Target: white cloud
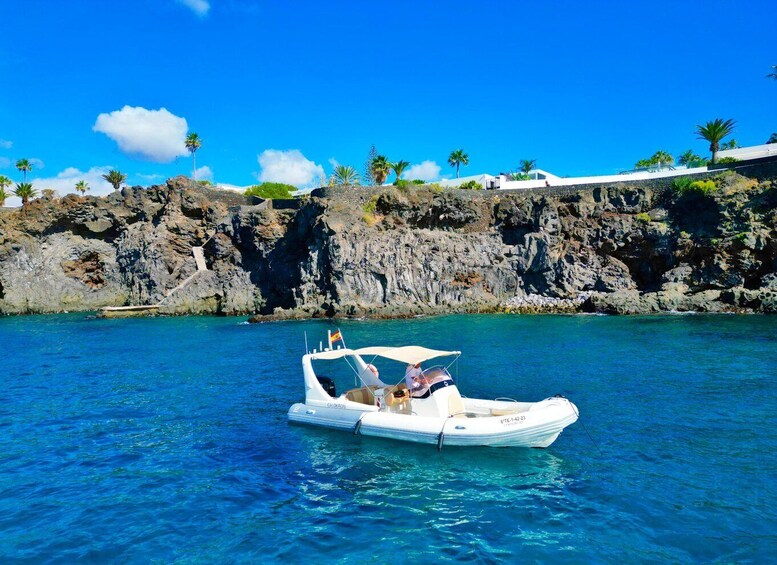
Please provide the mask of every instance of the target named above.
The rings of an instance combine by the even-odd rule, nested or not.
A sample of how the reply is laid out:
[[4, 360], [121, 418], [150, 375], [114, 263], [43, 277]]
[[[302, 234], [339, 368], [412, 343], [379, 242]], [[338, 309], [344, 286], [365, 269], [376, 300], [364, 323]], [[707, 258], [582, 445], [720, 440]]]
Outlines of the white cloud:
[[13, 142], [8, 140], [0, 139], [0, 148], [4, 149], [8, 149], [12, 148], [13, 144]]
[[199, 16], [204, 17], [208, 12], [210, 8], [210, 3], [206, 0], [178, 0], [179, 3], [189, 8]]
[[195, 178], [198, 180], [213, 180], [213, 173], [209, 166], [203, 166], [195, 169]]
[[431, 181], [438, 180], [442, 168], [433, 161], [427, 160], [421, 163], [410, 166], [402, 175], [404, 179], [413, 180], [419, 179], [417, 180]]
[[39, 169], [43, 169], [45, 167], [45, 163], [40, 159], [36, 158], [30, 158], [28, 160], [30, 164], [33, 168], [33, 170]]
[[262, 152], [258, 157], [258, 163], [262, 169], [258, 177], [259, 182], [280, 182], [302, 187], [310, 186], [314, 181], [325, 176], [323, 167], [308, 159], [298, 150], [279, 150], [269, 149]]
[[121, 110], [99, 114], [92, 130], [105, 134], [117, 143], [121, 151], [154, 162], [165, 163], [173, 161], [176, 157], [186, 155], [188, 152], [185, 146], [185, 140], [188, 128], [186, 119], [174, 115], [164, 108], [153, 110], [125, 105]]
[[333, 169], [334, 169], [341, 165], [340, 164], [334, 157], [328, 159], [329, 164], [331, 165]]

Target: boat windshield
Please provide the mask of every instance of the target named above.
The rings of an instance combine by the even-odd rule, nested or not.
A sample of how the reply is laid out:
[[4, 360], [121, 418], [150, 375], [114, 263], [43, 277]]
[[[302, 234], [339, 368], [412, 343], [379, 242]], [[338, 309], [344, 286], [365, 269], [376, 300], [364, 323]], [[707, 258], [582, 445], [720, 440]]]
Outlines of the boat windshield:
[[424, 378], [430, 385], [443, 380], [450, 379], [452, 380], [452, 377], [446, 367], [440, 366], [436, 366], [427, 369], [423, 371]]

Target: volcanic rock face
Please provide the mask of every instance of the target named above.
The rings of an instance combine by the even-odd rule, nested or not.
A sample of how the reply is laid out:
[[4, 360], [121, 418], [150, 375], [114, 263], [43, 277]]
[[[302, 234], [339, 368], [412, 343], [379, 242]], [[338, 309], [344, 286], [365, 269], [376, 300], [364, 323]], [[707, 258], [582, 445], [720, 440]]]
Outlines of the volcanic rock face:
[[[241, 195], [205, 189], [180, 177], [158, 187], [124, 189], [105, 198], [68, 196], [60, 200], [38, 199], [22, 210], [0, 210], [0, 313], [16, 313], [88, 310], [107, 305], [160, 303], [164, 313], [258, 313], [260, 318], [348, 315], [405, 316], [428, 313], [493, 310], [634, 313], [666, 311], [777, 311], [777, 187], [777, 172], [761, 166], [747, 177], [725, 172], [715, 178], [718, 188], [713, 194], [679, 193], [658, 182], [509, 193], [478, 191], [435, 191], [428, 188], [333, 189], [294, 204], [279, 202], [248, 206]], [[203, 245], [208, 271], [197, 271], [191, 247]]]

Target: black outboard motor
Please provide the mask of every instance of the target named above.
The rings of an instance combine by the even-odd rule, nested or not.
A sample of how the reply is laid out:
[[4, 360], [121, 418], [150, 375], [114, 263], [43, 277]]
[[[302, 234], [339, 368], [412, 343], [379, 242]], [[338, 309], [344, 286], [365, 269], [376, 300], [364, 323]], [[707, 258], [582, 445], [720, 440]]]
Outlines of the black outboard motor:
[[336, 398], [336, 390], [334, 381], [330, 378], [325, 376], [317, 376], [317, 380], [322, 386], [326, 393], [330, 395], [331, 397]]

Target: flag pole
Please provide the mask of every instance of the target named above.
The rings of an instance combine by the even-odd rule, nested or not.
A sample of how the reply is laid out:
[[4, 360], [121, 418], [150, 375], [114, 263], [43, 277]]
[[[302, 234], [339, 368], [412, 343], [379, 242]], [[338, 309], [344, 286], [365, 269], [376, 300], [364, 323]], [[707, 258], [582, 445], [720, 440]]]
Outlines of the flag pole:
[[332, 349], [331, 330], [327, 330], [328, 338], [328, 346], [331, 351]]

